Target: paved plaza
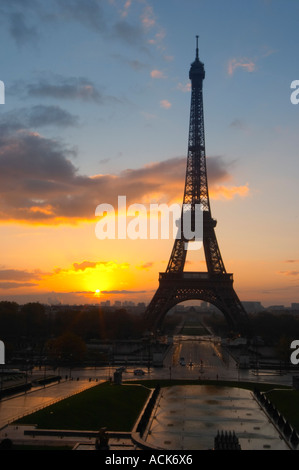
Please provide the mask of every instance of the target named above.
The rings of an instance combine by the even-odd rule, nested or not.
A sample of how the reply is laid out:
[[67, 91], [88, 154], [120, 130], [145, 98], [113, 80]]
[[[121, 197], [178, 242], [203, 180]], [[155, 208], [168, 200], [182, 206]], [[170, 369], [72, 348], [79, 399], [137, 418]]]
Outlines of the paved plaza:
[[67, 380], [69, 381], [64, 381], [36, 389], [0, 400], [0, 430], [6, 425], [27, 414], [31, 413], [62, 399], [96, 385], [96, 382], [90, 382], [87, 380], [75, 381]]
[[208, 386], [173, 386], [162, 391], [162, 395], [153, 417], [149, 432], [146, 438], [146, 443], [153, 446], [171, 450], [203, 450], [214, 449], [214, 439], [218, 432], [234, 432], [238, 438], [242, 450], [289, 450], [289, 448], [257, 403], [250, 391], [237, 388]]

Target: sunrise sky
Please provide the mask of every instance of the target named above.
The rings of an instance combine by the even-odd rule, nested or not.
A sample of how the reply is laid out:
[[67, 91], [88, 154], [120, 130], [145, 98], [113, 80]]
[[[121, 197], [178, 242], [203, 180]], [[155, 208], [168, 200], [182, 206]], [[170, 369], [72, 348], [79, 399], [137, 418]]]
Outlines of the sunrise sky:
[[[73, 303], [125, 300], [149, 302], [158, 285], [158, 273], [165, 271], [174, 240], [99, 240], [96, 236], [96, 207], [102, 203], [116, 204], [118, 195], [126, 195], [127, 203], [182, 202], [186, 162], [190, 104], [189, 67], [195, 56], [195, 36], [199, 34], [199, 55], [205, 66], [204, 103], [207, 161], [212, 214], [217, 221], [216, 234], [227, 271], [234, 273], [235, 288], [242, 301], [255, 300], [267, 305], [299, 302], [298, 184], [299, 106], [291, 103], [291, 82], [298, 79], [299, 1], [293, 0], [133, 0], [2, 0], [0, 4], [0, 44], [1, 56], [0, 79], [5, 83], [5, 104], [0, 105], [0, 219], [1, 226], [0, 299], [15, 300], [20, 303], [30, 301]], [[203, 270], [202, 253], [196, 252], [188, 259], [187, 270]]]

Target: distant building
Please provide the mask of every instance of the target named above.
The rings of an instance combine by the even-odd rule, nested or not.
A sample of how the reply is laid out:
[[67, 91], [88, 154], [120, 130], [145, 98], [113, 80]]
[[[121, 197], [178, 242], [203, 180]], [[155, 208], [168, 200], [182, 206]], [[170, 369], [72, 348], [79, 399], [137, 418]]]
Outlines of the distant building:
[[264, 308], [261, 303], [260, 301], [243, 301], [242, 304], [247, 313], [257, 313], [264, 310]]
[[124, 301], [123, 304], [124, 307], [131, 307], [135, 306], [135, 303], [132, 301]]
[[299, 311], [299, 303], [291, 303], [291, 310], [295, 310]]
[[184, 312], [185, 310], [185, 306], [182, 304], [177, 304], [176, 306], [175, 304], [174, 311], [177, 312]]
[[286, 307], [283, 305], [272, 305], [274, 306], [269, 306], [267, 309], [267, 310], [272, 311], [282, 311], [286, 310]]

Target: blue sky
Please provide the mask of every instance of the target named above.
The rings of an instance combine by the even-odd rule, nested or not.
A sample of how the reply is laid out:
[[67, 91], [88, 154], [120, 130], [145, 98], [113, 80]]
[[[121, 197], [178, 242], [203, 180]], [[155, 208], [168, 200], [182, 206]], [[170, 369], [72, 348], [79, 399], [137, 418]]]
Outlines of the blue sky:
[[[221, 0], [2, 0], [0, 7], [1, 79], [6, 86], [5, 105], [0, 106], [2, 190], [0, 194], [3, 251], [0, 297], [27, 293], [33, 296], [48, 287], [37, 283], [36, 269], [44, 274], [71, 264], [101, 258], [108, 262], [107, 247], [100, 246], [95, 239], [92, 221], [96, 204], [113, 201], [118, 193], [127, 191], [132, 202], [141, 202], [152, 197], [182, 198], [188, 135], [190, 96], [188, 72], [195, 55], [195, 36], [199, 34], [199, 56], [205, 65], [204, 100], [206, 143], [213, 214], [218, 221], [217, 234], [227, 270], [234, 272], [236, 285], [242, 300], [261, 300], [266, 304], [299, 302], [298, 195], [298, 131], [299, 107], [290, 103], [291, 82], [299, 78], [297, 45], [299, 33], [299, 3], [295, 0], [253, 0], [249, 1]], [[146, 266], [151, 266], [144, 281], [155, 289], [159, 270], [165, 270], [172, 246], [166, 246], [160, 266], [149, 246], [147, 258], [142, 247], [136, 254]], [[116, 257], [126, 264], [125, 248], [119, 244], [112, 249]], [[40, 255], [46, 251], [40, 233], [45, 243], [50, 241], [53, 252], [52, 259]], [[20, 237], [29, 240], [28, 251], [20, 247]], [[72, 252], [69, 246], [68, 239], [77, 241]], [[137, 283], [133, 273], [129, 285]], [[88, 236], [88, 250], [82, 241]], [[38, 221], [39, 230], [33, 230]]]

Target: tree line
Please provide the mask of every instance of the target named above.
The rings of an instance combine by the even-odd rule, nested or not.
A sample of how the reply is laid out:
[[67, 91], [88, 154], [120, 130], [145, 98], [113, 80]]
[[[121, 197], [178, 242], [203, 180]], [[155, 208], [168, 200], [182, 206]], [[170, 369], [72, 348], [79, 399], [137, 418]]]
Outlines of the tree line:
[[0, 305], [0, 339], [5, 343], [6, 355], [13, 356], [16, 352], [33, 351], [37, 354], [47, 353], [49, 346], [52, 350], [62, 349], [62, 343], [70, 345], [68, 349], [72, 348], [81, 352], [84, 345], [92, 340], [108, 340], [112, 341], [141, 338], [143, 331], [143, 320], [141, 316], [129, 313], [124, 309], [107, 309], [99, 307], [79, 307], [65, 306], [55, 313], [51, 313], [45, 306], [39, 303], [28, 303], [20, 306], [16, 302], [2, 301]]
[[[40, 354], [51, 351], [61, 355], [63, 350], [63, 345], [69, 345], [67, 350], [82, 351], [87, 343], [91, 341], [112, 341], [132, 339], [140, 339], [144, 333], [144, 319], [142, 314], [133, 314], [124, 309], [107, 308], [98, 306], [67, 306], [59, 307], [55, 313], [44, 305], [36, 302], [20, 305], [15, 302], [0, 301], [0, 338], [5, 344], [6, 357], [8, 357], [18, 351], [30, 350]], [[289, 345], [294, 339], [299, 339], [299, 315], [287, 313], [279, 314], [268, 312], [262, 312], [250, 316], [250, 326], [249, 337], [260, 336], [266, 345], [273, 346], [283, 344]], [[227, 328], [225, 318], [221, 315], [207, 315], [205, 319], [211, 326], [216, 334], [224, 333]], [[171, 333], [179, 323], [180, 319], [174, 315], [170, 315], [165, 318], [164, 327], [164, 332]]]

